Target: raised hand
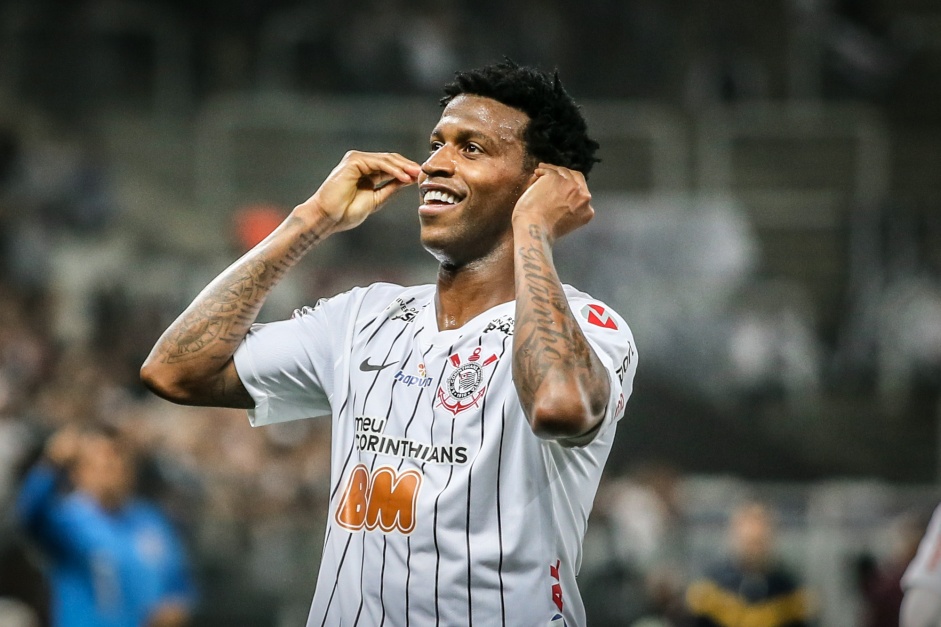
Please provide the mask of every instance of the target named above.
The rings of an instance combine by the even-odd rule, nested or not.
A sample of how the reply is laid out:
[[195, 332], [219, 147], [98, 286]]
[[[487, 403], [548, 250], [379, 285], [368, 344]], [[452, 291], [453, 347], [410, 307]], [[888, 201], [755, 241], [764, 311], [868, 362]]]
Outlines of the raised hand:
[[311, 248], [334, 232], [355, 228], [382, 205], [396, 190], [417, 182], [420, 166], [400, 155], [392, 153], [366, 153], [348, 152], [313, 196], [296, 207], [289, 217], [269, 236], [218, 276], [194, 300], [160, 338], [142, 367], [141, 376], [146, 385], [161, 397], [183, 404], [252, 408], [254, 401], [242, 384], [234, 364], [233, 355], [249, 330], [269, 293], [288, 270], [295, 265]]
[[610, 386], [604, 366], [582, 332], [572, 312], [552, 259], [552, 244], [558, 238], [586, 224], [595, 215], [583, 173], [562, 167], [543, 163], [535, 171], [530, 185], [516, 203], [513, 214], [514, 258], [516, 310], [513, 350], [513, 381], [525, 414], [537, 436], [579, 444], [589, 441], [602, 421]]
[[295, 214], [306, 219], [316, 219], [322, 215], [334, 223], [333, 231], [341, 231], [356, 227], [377, 210], [398, 190], [416, 182], [421, 166], [397, 153], [372, 153], [349, 151], [333, 170], [313, 196], [295, 209]]
[[513, 216], [514, 220], [520, 218], [543, 226], [553, 241], [589, 222], [594, 217], [594, 209], [590, 206], [591, 196], [584, 176], [581, 172], [562, 167], [541, 162], [534, 172], [534, 179], [516, 203]]

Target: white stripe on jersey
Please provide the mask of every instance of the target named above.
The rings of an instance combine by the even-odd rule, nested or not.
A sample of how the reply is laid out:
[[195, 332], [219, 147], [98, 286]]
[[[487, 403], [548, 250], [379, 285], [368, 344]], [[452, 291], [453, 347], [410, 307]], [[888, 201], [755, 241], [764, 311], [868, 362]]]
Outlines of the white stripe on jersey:
[[636, 352], [630, 330], [620, 317], [604, 305], [566, 285], [566, 295], [586, 337], [610, 374], [611, 392], [604, 424], [591, 444], [573, 449], [535, 437], [523, 414], [511, 377], [514, 303], [505, 303], [482, 313], [459, 329], [437, 331], [433, 285], [410, 287], [380, 284], [356, 289], [295, 313], [293, 319], [254, 327], [235, 355], [236, 368], [257, 406], [249, 413], [253, 426], [332, 413], [330, 518], [308, 626], [349, 625], [528, 625], [544, 627], [560, 615], [570, 627], [584, 624], [584, 611], [575, 581], [588, 514], [636, 371]]

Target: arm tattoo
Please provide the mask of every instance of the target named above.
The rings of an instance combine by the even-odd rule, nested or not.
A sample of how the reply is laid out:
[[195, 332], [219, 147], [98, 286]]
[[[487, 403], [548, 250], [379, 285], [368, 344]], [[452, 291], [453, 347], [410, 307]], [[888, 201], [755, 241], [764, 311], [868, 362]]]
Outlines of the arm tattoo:
[[[168, 330], [159, 347], [160, 361], [169, 365], [196, 360], [206, 360], [220, 365], [230, 358], [249, 330], [270, 291], [287, 271], [299, 261], [310, 248], [324, 237], [324, 232], [306, 232], [283, 250], [269, 252], [266, 248], [252, 252], [225, 271], [204, 290]], [[225, 389], [214, 390], [223, 393]]]
[[266, 279], [266, 275], [271, 275], [263, 262], [255, 261], [248, 264], [234, 277], [218, 286], [211, 285], [204, 295], [195, 301], [192, 310], [185, 313], [180, 325], [175, 325], [169, 342], [163, 344], [163, 363], [177, 363], [202, 356], [200, 353], [217, 341], [227, 344], [239, 344], [244, 334], [233, 333], [233, 327], [244, 327], [251, 324], [260, 306], [257, 294], [271, 288], [271, 278]]
[[519, 266], [516, 273], [517, 315], [515, 326], [514, 377], [523, 407], [531, 407], [538, 390], [549, 377], [560, 382], [574, 378], [585, 387], [592, 397], [603, 391], [607, 378], [600, 378], [602, 389], [598, 389], [598, 361], [572, 314], [548, 251], [548, 239], [543, 229], [536, 225], [529, 225], [530, 241], [518, 247], [516, 259]]

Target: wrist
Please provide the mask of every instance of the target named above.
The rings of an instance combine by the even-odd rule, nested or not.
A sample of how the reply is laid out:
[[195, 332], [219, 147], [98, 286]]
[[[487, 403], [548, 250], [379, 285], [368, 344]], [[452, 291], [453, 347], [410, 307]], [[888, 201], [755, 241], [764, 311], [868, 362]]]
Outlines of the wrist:
[[331, 217], [316, 201], [311, 200], [296, 206], [289, 216], [288, 221], [295, 221], [295, 226], [301, 230], [304, 234], [313, 235], [319, 240], [324, 238], [340, 230], [339, 222]]
[[528, 237], [543, 240], [551, 244], [553, 240], [551, 226], [543, 216], [537, 213], [524, 213], [514, 213], [512, 220], [512, 226], [515, 238]]

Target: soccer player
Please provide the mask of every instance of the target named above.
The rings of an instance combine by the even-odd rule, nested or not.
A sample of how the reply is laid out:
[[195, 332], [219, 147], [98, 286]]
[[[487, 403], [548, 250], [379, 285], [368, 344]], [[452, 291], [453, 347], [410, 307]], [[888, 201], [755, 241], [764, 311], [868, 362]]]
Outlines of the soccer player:
[[900, 627], [941, 627], [941, 504], [935, 510], [927, 529], [919, 545], [917, 553], [902, 577], [901, 583], [904, 593], [900, 615]]
[[[555, 76], [508, 62], [458, 74], [445, 89], [444, 110], [429, 138], [429, 157], [420, 165], [398, 154], [348, 153], [311, 198], [296, 207], [280, 228], [212, 281], [161, 337], [142, 368], [142, 379], [158, 394], [175, 402], [248, 408], [254, 426], [331, 414], [333, 438], [329, 525], [308, 625], [446, 625], [583, 626], [584, 611], [576, 583], [588, 514], [637, 368], [633, 338], [623, 319], [606, 305], [560, 282], [551, 258], [554, 241], [587, 223], [593, 215], [586, 179], [597, 147], [577, 106]], [[436, 284], [406, 287], [381, 283], [355, 289], [300, 310], [290, 320], [251, 326], [271, 288], [303, 255], [331, 234], [358, 226], [399, 189], [418, 183], [421, 244], [440, 262]]]

